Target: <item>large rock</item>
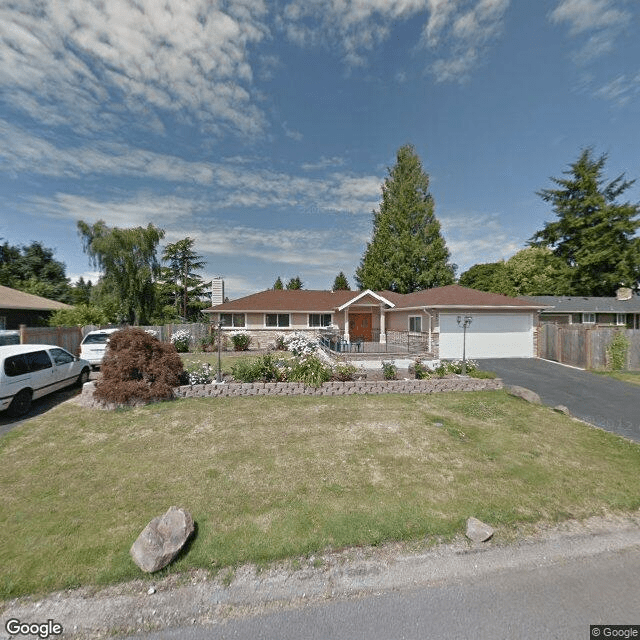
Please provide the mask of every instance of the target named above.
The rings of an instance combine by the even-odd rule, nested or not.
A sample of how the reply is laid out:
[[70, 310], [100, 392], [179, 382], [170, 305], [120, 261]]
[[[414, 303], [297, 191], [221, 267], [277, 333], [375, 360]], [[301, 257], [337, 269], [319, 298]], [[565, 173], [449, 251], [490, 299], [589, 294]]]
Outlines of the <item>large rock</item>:
[[521, 398], [531, 403], [538, 404], [542, 404], [540, 396], [536, 393], [528, 389], [518, 386], [511, 386], [507, 388], [507, 393], [514, 396]]
[[493, 528], [474, 517], [470, 517], [467, 522], [466, 536], [474, 542], [485, 542], [493, 536], [494, 532]]
[[157, 571], [170, 563], [180, 551], [194, 531], [194, 524], [191, 515], [182, 509], [172, 506], [166, 513], [153, 519], [140, 534], [130, 549], [130, 553], [134, 561], [143, 571], [151, 573]]

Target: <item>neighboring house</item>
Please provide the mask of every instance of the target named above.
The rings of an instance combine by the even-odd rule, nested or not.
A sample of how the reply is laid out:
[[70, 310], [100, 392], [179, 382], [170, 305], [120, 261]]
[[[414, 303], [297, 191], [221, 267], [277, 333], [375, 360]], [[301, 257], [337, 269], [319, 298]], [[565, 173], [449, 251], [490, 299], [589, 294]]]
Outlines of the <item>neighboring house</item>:
[[69, 305], [0, 285], [0, 330], [19, 329], [20, 325], [35, 326], [46, 324], [48, 318], [52, 312], [61, 309], [71, 309]]
[[540, 315], [540, 321], [545, 323], [568, 324], [577, 324], [597, 326], [617, 326], [632, 329], [640, 329], [640, 296], [632, 293], [631, 289], [620, 288], [615, 297], [548, 296], [522, 296], [522, 299], [545, 306]]
[[267, 290], [209, 308], [204, 312], [211, 314], [212, 322], [221, 322], [224, 330], [247, 330], [259, 347], [273, 346], [277, 333], [297, 331], [320, 333], [334, 331], [347, 346], [370, 347], [364, 351], [376, 351], [375, 345], [406, 344], [413, 338], [420, 339], [423, 351], [442, 358], [453, 359], [462, 357], [464, 329], [461, 322], [467, 315], [472, 319], [466, 330], [465, 347], [468, 358], [497, 357], [533, 357], [537, 314], [541, 307], [539, 303], [492, 293], [483, 292], [454, 285], [405, 294], [370, 291]]

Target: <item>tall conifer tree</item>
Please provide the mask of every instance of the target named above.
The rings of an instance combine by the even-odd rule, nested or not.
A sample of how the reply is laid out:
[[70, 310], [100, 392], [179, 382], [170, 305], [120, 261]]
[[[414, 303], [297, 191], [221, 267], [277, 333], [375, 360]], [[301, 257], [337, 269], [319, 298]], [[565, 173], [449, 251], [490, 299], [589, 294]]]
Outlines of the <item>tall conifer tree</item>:
[[454, 280], [455, 266], [449, 263], [450, 255], [441, 232], [440, 225], [434, 214], [434, 202], [429, 190], [429, 179], [413, 146], [405, 145], [398, 150], [396, 164], [390, 169], [382, 187], [382, 202], [379, 211], [373, 212], [373, 237], [367, 246], [359, 267], [356, 271], [356, 278], [360, 289], [384, 290], [405, 293], [452, 284]]

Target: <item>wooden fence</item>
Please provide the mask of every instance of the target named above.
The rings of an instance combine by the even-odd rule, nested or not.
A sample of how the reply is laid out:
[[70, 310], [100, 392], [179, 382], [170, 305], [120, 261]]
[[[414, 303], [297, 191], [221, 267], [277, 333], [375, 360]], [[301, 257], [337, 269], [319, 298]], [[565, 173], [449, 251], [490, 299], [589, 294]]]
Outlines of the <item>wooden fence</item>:
[[20, 325], [20, 344], [47, 344], [60, 346], [75, 355], [79, 354], [79, 348], [83, 335], [80, 327], [28, 327], [25, 325]]
[[538, 356], [543, 358], [586, 369], [606, 369], [609, 365], [607, 350], [616, 333], [623, 332], [629, 341], [627, 356], [626, 370], [640, 370], [640, 330], [634, 330], [611, 327], [588, 327], [576, 325], [570, 326], [545, 323], [538, 328]]

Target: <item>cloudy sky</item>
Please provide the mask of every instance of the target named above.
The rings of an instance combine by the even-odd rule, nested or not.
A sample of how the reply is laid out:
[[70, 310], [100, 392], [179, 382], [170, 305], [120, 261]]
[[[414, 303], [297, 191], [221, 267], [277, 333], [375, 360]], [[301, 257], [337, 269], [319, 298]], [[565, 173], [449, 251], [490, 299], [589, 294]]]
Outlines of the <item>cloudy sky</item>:
[[[270, 287], [276, 278], [301, 277], [306, 288], [329, 288], [340, 269], [352, 278], [371, 232], [372, 211], [379, 205], [382, 182], [401, 144], [413, 143], [430, 178], [438, 218], [459, 274], [476, 263], [511, 257], [553, 215], [535, 191], [551, 186], [549, 176], [560, 176], [586, 146], [608, 155], [607, 176], [640, 177], [640, 6], [636, 0], [177, 0], [14, 0], [0, 5], [0, 237], [16, 245], [37, 240], [54, 249], [71, 277], [92, 275], [76, 231], [76, 220], [104, 220], [111, 226], [157, 225], [166, 230], [166, 243], [190, 236], [207, 262], [206, 276], [224, 276], [227, 294], [233, 298]], [[640, 201], [640, 181], [627, 195]]]

